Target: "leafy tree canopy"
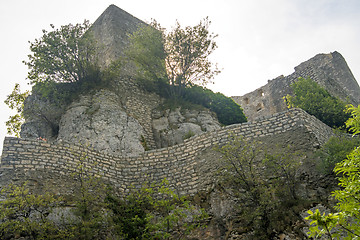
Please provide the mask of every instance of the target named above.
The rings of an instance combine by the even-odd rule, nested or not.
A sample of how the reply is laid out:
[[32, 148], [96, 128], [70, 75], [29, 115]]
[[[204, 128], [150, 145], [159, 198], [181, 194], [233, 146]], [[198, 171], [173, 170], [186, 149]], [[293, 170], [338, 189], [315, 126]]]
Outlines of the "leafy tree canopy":
[[183, 27], [177, 22], [175, 27], [168, 33], [155, 21], [148, 25], [141, 28], [130, 36], [130, 45], [127, 51], [127, 56], [134, 61], [139, 70], [139, 83], [147, 90], [155, 92], [162, 96], [175, 99], [177, 103], [183, 103], [182, 100], [201, 105], [215, 112], [220, 123], [227, 125], [237, 123], [246, 122], [246, 118], [240, 106], [231, 99], [220, 93], [215, 93], [210, 90], [195, 84], [204, 84], [210, 81], [217, 74], [221, 72], [210, 62], [209, 56], [217, 47], [215, 39], [218, 36], [208, 31], [211, 22], [206, 18], [197, 25], [193, 27]]
[[308, 113], [313, 115], [326, 124], [331, 127], [335, 128], [344, 127], [345, 121], [349, 118], [349, 114], [345, 113], [346, 104], [339, 99], [330, 95], [330, 93], [323, 88], [318, 84], [309, 78], [299, 78], [299, 80], [290, 85], [293, 91], [293, 95], [288, 95], [284, 98], [289, 108], [297, 107], [303, 109]]
[[24, 120], [23, 112], [24, 106], [24, 102], [26, 98], [29, 94], [29, 90], [22, 93], [20, 89], [20, 86], [17, 82], [11, 94], [8, 95], [6, 100], [3, 102], [8, 105], [10, 109], [15, 110], [16, 110], [16, 114], [12, 116], [10, 116], [8, 121], [6, 123], [7, 129], [7, 133], [11, 135], [12, 134], [13, 134], [18, 137], [20, 136], [21, 125], [23, 124]]
[[33, 42], [29, 42], [32, 54], [28, 55], [29, 60], [24, 62], [29, 68], [28, 78], [32, 84], [40, 82], [50, 81], [59, 82], [77, 82], [83, 80], [93, 72], [98, 70], [96, 62], [96, 46], [94, 38], [88, 30], [90, 25], [88, 21], [84, 21], [84, 23], [74, 25], [70, 24], [62, 26], [58, 29], [55, 29], [54, 25], [50, 25], [53, 30], [49, 32], [43, 29], [43, 36]]
[[141, 72], [153, 82], [163, 78], [171, 87], [171, 95], [181, 95], [183, 89], [196, 83], [208, 83], [214, 76], [220, 72], [209, 59], [209, 55], [217, 48], [216, 42], [213, 40], [218, 36], [209, 32], [210, 21], [207, 17], [197, 25], [193, 27], [188, 26], [183, 29], [178, 22], [172, 31], [168, 33], [155, 21], [150, 26], [146, 26], [140, 29], [131, 36], [131, 43], [127, 55], [135, 61]]

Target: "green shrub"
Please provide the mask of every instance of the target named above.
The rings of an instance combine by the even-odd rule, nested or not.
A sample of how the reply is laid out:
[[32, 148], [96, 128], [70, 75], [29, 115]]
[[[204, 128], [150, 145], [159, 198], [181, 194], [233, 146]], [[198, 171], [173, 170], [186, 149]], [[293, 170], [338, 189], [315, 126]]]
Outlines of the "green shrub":
[[345, 127], [345, 121], [351, 116], [345, 112], [346, 104], [338, 98], [331, 96], [329, 92], [323, 88], [318, 84], [309, 78], [299, 78], [299, 80], [290, 85], [293, 91], [293, 95], [287, 95], [285, 98], [286, 103], [289, 108], [296, 107], [300, 108], [304, 110], [308, 113], [314, 116], [329, 126], [333, 128]]
[[298, 213], [299, 207], [304, 206], [305, 202], [296, 194], [296, 190], [299, 183], [296, 177], [300, 157], [302, 156], [290, 149], [284, 149], [276, 148], [268, 151], [264, 146], [258, 142], [245, 140], [230, 134], [230, 141], [223, 146], [216, 149], [222, 154], [220, 161], [221, 168], [219, 170], [221, 174], [220, 185], [229, 192], [229, 196], [236, 197], [236, 209], [239, 211], [232, 213], [239, 219], [241, 226], [254, 234], [252, 239], [273, 239], [276, 233], [284, 231], [289, 226], [289, 222], [294, 222], [298, 220]]
[[218, 119], [221, 124], [227, 125], [246, 122], [247, 120], [245, 116], [241, 107], [230, 98], [220, 93], [215, 93], [208, 89], [204, 88], [200, 86], [195, 85], [191, 87], [184, 89], [183, 98], [188, 101], [197, 104], [201, 105], [209, 109], [217, 114]]
[[57, 226], [47, 218], [48, 214], [52, 212], [53, 208], [59, 205], [61, 199], [48, 192], [42, 195], [35, 194], [29, 191], [27, 182], [26, 182], [20, 186], [17, 186], [12, 184], [2, 188], [0, 193], [2, 198], [0, 202], [0, 239], [15, 239], [22, 237], [28, 239], [63, 239], [65, 231]]
[[[202, 226], [200, 222], [208, 216], [201, 209], [197, 209], [191, 205], [189, 200], [185, 197], [181, 197], [169, 188], [169, 184], [165, 178], [161, 183], [149, 185], [145, 184], [139, 189], [130, 189], [130, 193], [124, 198], [119, 198], [110, 194], [107, 198], [108, 205], [113, 213], [113, 217], [114, 227], [117, 235], [121, 236], [125, 239], [184, 239], [194, 229]], [[190, 221], [185, 219], [191, 219]]]
[[331, 174], [336, 164], [344, 160], [351, 151], [355, 148], [360, 145], [360, 139], [357, 137], [351, 137], [347, 135], [338, 135], [330, 138], [321, 148], [318, 153], [321, 161], [319, 166], [322, 172], [327, 174]]

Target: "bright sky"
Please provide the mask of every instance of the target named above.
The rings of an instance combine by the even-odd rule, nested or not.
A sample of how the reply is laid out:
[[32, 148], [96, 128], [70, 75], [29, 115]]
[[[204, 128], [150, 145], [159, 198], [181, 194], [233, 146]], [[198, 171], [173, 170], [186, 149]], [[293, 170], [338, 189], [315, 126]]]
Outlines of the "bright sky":
[[2, 147], [1, 143], [6, 133], [5, 122], [11, 113], [3, 102], [10, 93], [16, 83], [20, 83], [23, 90], [28, 89], [26, 78], [28, 70], [21, 60], [26, 60], [29, 53], [29, 42], [42, 36], [42, 29], [50, 29], [48, 25], [53, 24], [57, 27], [71, 23], [79, 23], [86, 19], [93, 23], [110, 4], [114, 4], [138, 18], [145, 21], [149, 21], [153, 18], [167, 28], [172, 27], [177, 19], [183, 25], [194, 25], [208, 15], [212, 23], [210, 31], [219, 34], [217, 41], [219, 47], [213, 54], [212, 59], [218, 63], [223, 70], [221, 74], [216, 77], [214, 85], [208, 85], [212, 90], [221, 92], [228, 96], [240, 96], [266, 84], [268, 80], [275, 78], [281, 75], [288, 75], [292, 73], [294, 67], [320, 53], [340, 52], [346, 60], [356, 79], [360, 81], [360, 0], [354, 0], [209, 0], [180, 0], [176, 1], [162, 0], [63, 0], [59, 1], [39, 0], [14, 0], [8, 1], [0, 0], [0, 27], [2, 34], [0, 38], [0, 70], [1, 76], [0, 103], [0, 151]]

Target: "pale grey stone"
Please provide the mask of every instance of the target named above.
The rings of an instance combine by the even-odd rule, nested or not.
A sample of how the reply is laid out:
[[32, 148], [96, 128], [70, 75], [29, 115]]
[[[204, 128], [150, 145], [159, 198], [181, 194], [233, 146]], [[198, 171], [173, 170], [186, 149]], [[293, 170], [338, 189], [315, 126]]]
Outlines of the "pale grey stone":
[[79, 101], [73, 103], [62, 117], [60, 123], [58, 139], [69, 142], [80, 143], [91, 146], [100, 151], [106, 152], [110, 154], [133, 156], [145, 151], [140, 141], [141, 137], [144, 133], [143, 128], [135, 118], [128, 116], [126, 112], [122, 109], [118, 96], [114, 93], [108, 90], [101, 90], [93, 95], [82, 96]]

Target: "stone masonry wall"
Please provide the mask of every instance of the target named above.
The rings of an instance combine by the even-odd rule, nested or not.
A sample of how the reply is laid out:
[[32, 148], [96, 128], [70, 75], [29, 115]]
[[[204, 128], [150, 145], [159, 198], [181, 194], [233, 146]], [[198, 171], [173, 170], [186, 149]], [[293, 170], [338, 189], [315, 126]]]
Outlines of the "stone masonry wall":
[[228, 126], [215, 131], [195, 136], [178, 145], [167, 148], [149, 151], [138, 157], [121, 157], [104, 154], [84, 147], [71, 144], [52, 144], [38, 140], [33, 140], [5, 137], [0, 167], [2, 171], [10, 170], [37, 171], [48, 171], [64, 175], [75, 171], [80, 161], [80, 155], [85, 154], [92, 173], [112, 183], [123, 192], [132, 184], [139, 186], [145, 181], [160, 181], [166, 177], [172, 186], [182, 194], [194, 194], [203, 188], [204, 176], [210, 175], [203, 172], [209, 172], [211, 163], [198, 160], [197, 156], [203, 152], [217, 145], [221, 145], [227, 143], [230, 131], [239, 136], [247, 138], [255, 138], [270, 137], [296, 131], [300, 131], [307, 135], [313, 147], [324, 143], [332, 134], [332, 130], [314, 117], [309, 115], [301, 109], [292, 109], [285, 112], [279, 113], [267, 118], [262, 118], [252, 122]]
[[125, 108], [128, 115], [138, 120], [144, 129], [145, 135], [144, 137], [146, 141], [147, 146], [150, 149], [157, 149], [154, 137], [153, 129], [152, 124], [152, 112], [162, 101], [160, 97], [156, 94], [143, 91], [140, 88], [136, 83], [131, 77], [121, 77], [117, 82], [117, 86], [116, 93], [123, 98], [123, 104]]
[[287, 108], [282, 97], [292, 93], [290, 85], [300, 77], [306, 78], [310, 78], [329, 91], [332, 95], [356, 105], [360, 104], [360, 89], [358, 84], [351, 72], [344, 58], [337, 51], [329, 54], [319, 54], [307, 61], [300, 64], [299, 66], [295, 67], [295, 72], [288, 76], [280, 76], [272, 80], [268, 80], [268, 84], [242, 96], [236, 96], [232, 97], [244, 110], [246, 117], [251, 121], [259, 117], [268, 116], [280, 112], [285, 111]]

